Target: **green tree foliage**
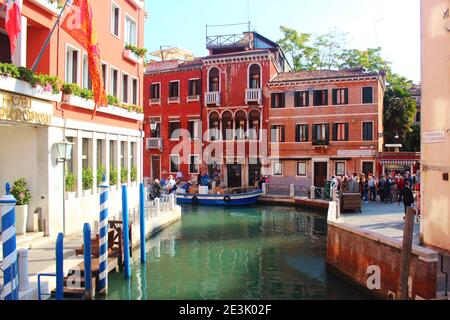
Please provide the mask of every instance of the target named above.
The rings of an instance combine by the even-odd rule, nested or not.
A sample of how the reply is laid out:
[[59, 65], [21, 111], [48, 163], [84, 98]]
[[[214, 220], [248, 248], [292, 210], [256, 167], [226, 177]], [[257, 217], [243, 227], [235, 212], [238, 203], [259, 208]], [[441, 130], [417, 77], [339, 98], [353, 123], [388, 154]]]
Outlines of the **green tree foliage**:
[[386, 89], [384, 100], [384, 126], [386, 143], [395, 142], [395, 137], [397, 133], [401, 141], [405, 141], [407, 134], [411, 131], [411, 127], [414, 121], [414, 117], [416, 113], [416, 101], [412, 98], [411, 94], [406, 88], [399, 86], [391, 86]]
[[414, 125], [411, 127], [411, 131], [407, 133], [404, 145], [404, 149], [405, 151], [414, 152], [420, 152], [421, 148], [421, 129], [419, 125]]

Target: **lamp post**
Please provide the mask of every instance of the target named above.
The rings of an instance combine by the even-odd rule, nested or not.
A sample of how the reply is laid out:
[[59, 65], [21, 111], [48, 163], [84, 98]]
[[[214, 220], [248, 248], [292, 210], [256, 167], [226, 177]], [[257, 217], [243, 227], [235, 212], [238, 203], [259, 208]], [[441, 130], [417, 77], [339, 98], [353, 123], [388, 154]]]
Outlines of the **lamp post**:
[[72, 152], [74, 143], [69, 142], [66, 138], [64, 140], [58, 143], [56, 143], [56, 146], [58, 154], [57, 163], [63, 163], [63, 232], [64, 236], [66, 234], [65, 229], [65, 222], [66, 218], [65, 207], [65, 186], [66, 174], [65, 169], [66, 171], [65, 164], [66, 162], [71, 160], [72, 158]]
[[150, 121], [150, 128], [153, 134], [154, 132], [155, 134], [155, 132], [157, 129], [157, 124], [152, 118]]

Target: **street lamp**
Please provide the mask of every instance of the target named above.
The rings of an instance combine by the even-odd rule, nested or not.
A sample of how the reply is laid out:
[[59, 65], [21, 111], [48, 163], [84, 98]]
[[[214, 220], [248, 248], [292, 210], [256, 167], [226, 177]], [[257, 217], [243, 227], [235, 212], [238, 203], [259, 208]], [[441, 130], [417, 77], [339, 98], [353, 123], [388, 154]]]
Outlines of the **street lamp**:
[[152, 119], [150, 123], [150, 128], [152, 132], [152, 133], [156, 133], [155, 132], [157, 129], [157, 123]]
[[66, 234], [65, 229], [65, 222], [66, 218], [65, 207], [65, 186], [66, 174], [65, 163], [68, 161], [72, 160], [72, 152], [74, 143], [69, 142], [66, 138], [64, 140], [58, 143], [56, 143], [56, 146], [58, 154], [57, 163], [63, 163], [63, 218], [63, 232], [64, 236]]

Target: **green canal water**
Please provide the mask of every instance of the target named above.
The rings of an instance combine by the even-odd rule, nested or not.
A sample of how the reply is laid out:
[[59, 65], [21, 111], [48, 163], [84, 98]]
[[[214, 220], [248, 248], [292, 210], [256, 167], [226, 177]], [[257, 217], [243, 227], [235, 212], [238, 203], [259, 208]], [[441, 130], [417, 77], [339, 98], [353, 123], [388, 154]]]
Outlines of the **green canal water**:
[[185, 206], [183, 210], [183, 220], [169, 227], [147, 242], [147, 265], [140, 265], [139, 250], [133, 252], [131, 269], [133, 278], [129, 281], [125, 280], [122, 273], [110, 275], [108, 299], [133, 300], [185, 300], [219, 299], [224, 300], [288, 299], [304, 300], [315, 299], [368, 299], [368, 297], [341, 280], [327, 273], [325, 269], [326, 247], [326, 218], [310, 212], [297, 211], [293, 208], [256, 206], [244, 208], [223, 208], [195, 207]]

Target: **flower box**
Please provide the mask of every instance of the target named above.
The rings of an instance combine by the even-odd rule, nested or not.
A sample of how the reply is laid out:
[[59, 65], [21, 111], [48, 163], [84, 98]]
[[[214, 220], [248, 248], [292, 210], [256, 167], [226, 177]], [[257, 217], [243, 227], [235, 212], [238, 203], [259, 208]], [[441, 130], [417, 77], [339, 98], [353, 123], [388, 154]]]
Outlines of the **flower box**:
[[143, 62], [143, 58], [142, 58], [138, 55], [129, 49], [124, 49], [123, 54], [124, 58], [125, 58], [133, 62], [138, 64], [142, 64]]
[[21, 95], [29, 96], [30, 97], [50, 101], [57, 102], [61, 102], [62, 93], [54, 94], [50, 89], [50, 91], [39, 85], [35, 87], [32, 86], [27, 82], [13, 78], [2, 76], [0, 76], [0, 90], [3, 90], [15, 93]]
[[42, 9], [56, 16], [58, 15], [61, 10], [62, 9], [58, 8], [58, 2], [56, 1], [52, 3], [48, 0], [30, 0], [30, 1]]
[[83, 98], [72, 94], [68, 95], [69, 94], [64, 94], [63, 99], [64, 103], [73, 106], [86, 109], [93, 110], [94, 110], [95, 106], [95, 102], [92, 100]]
[[143, 8], [144, 8], [144, 1], [140, 0], [127, 0], [136, 7]]

